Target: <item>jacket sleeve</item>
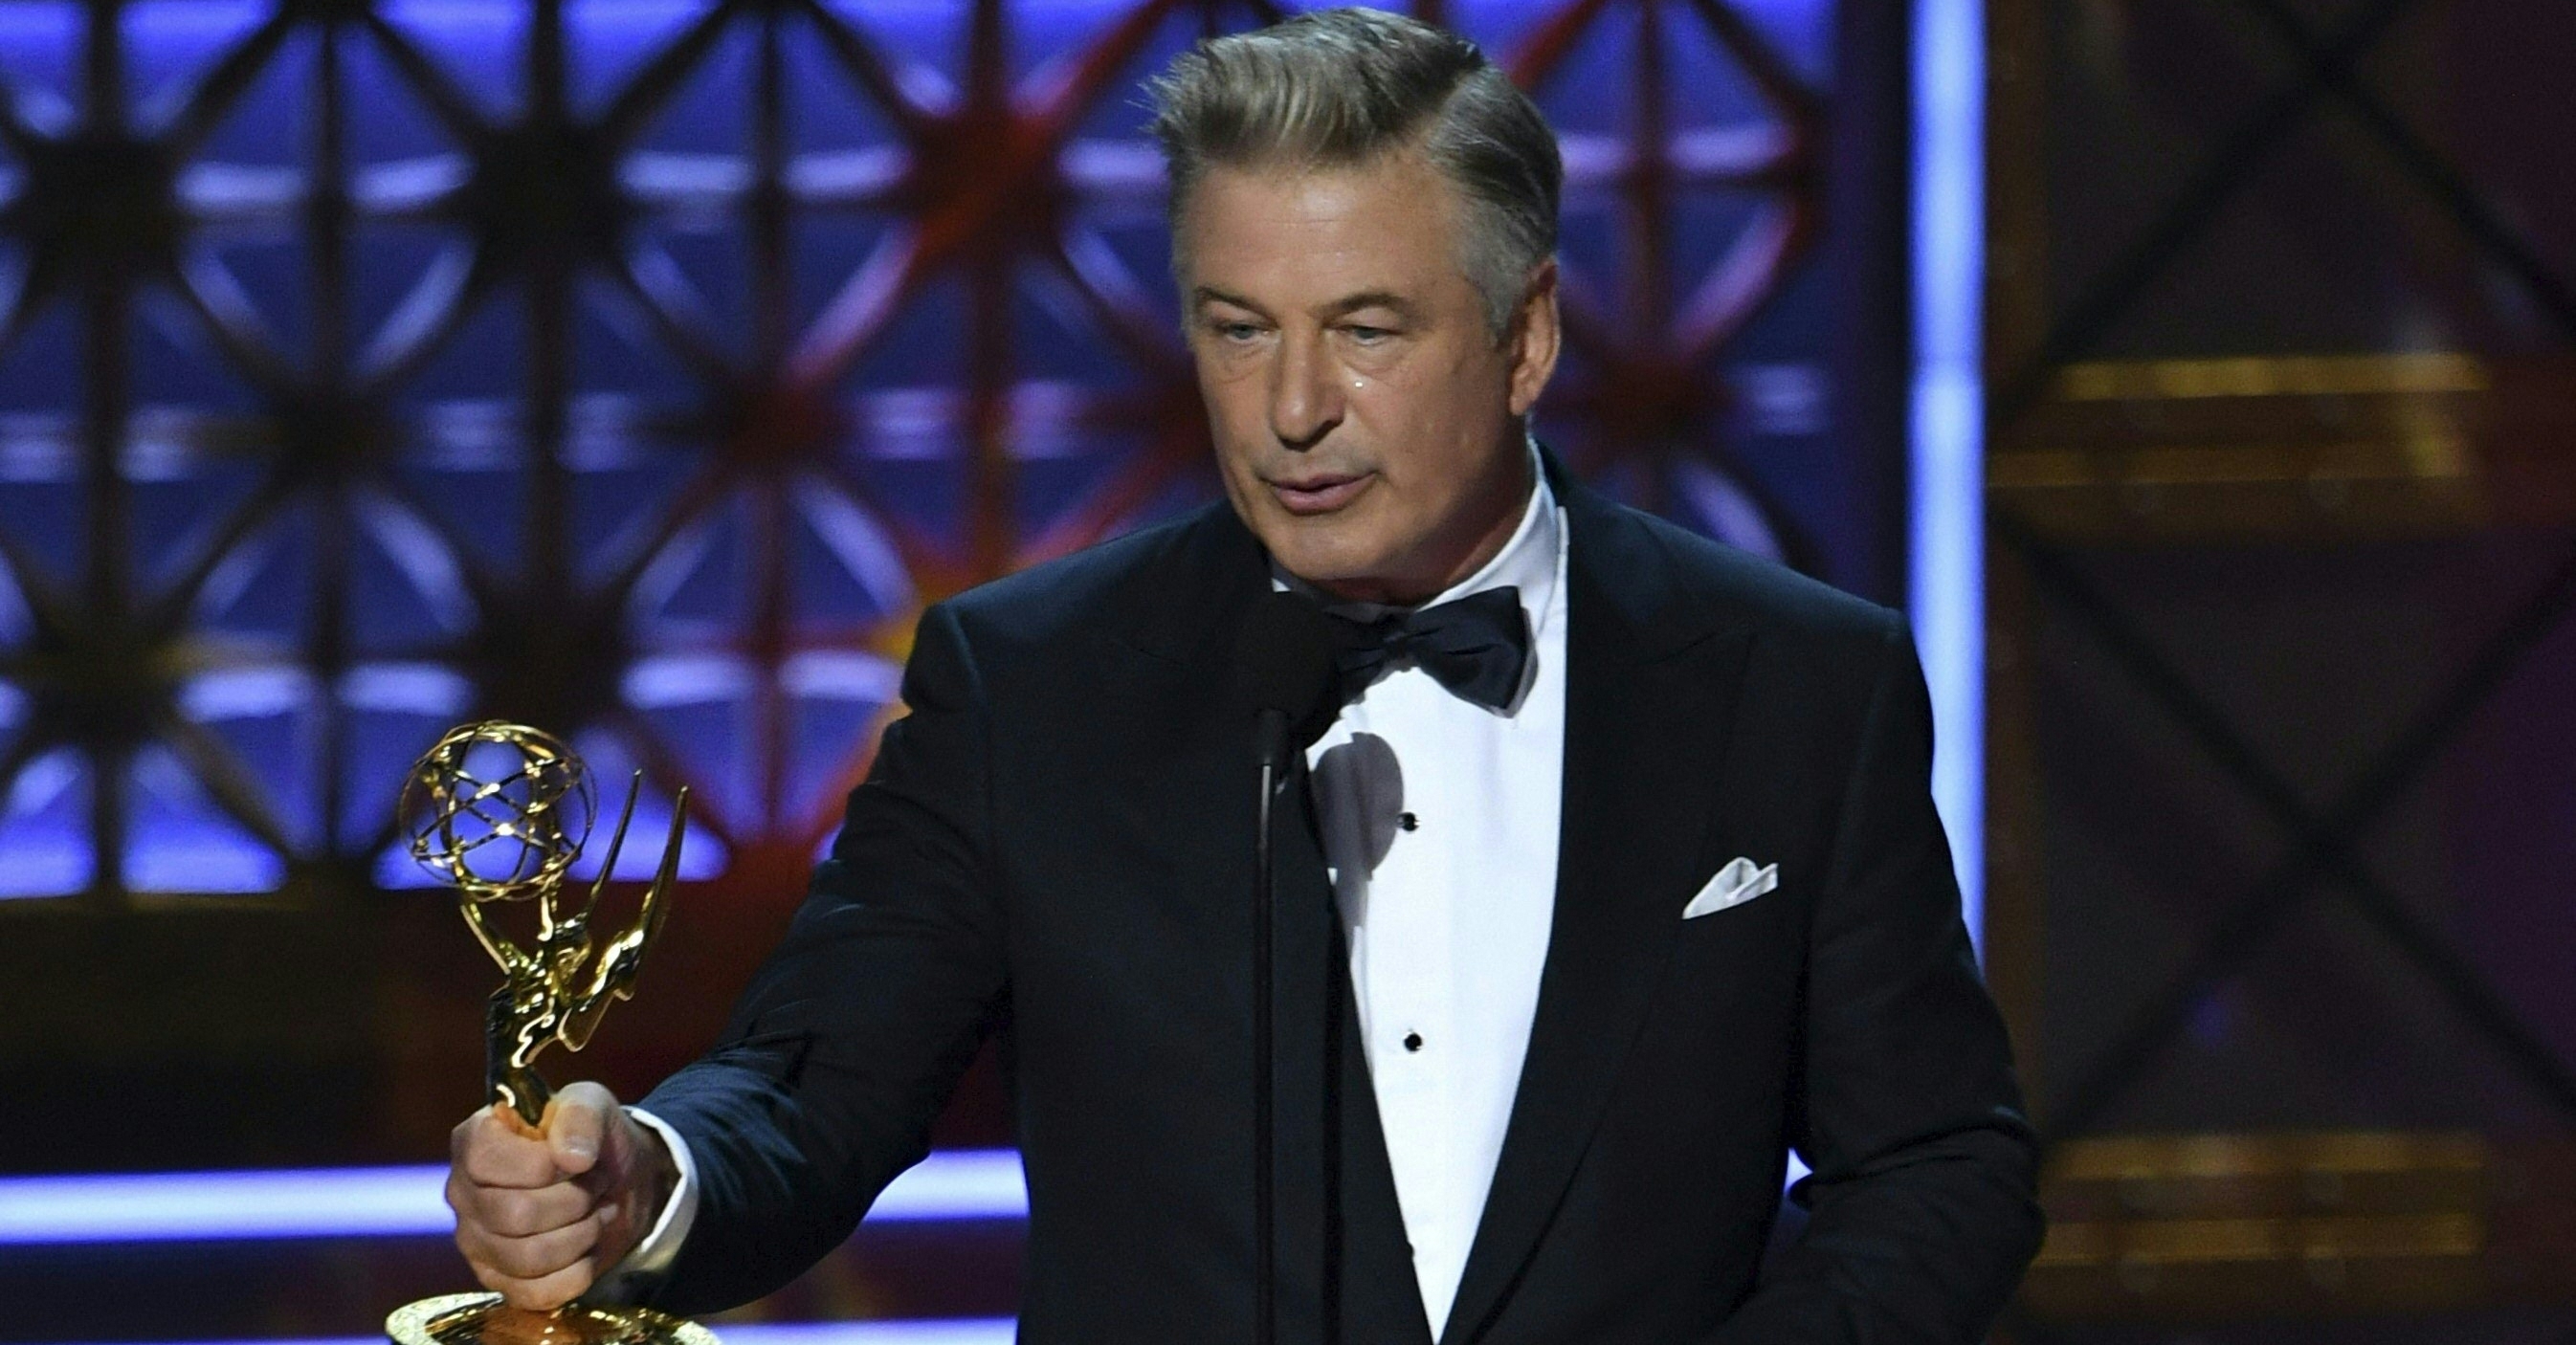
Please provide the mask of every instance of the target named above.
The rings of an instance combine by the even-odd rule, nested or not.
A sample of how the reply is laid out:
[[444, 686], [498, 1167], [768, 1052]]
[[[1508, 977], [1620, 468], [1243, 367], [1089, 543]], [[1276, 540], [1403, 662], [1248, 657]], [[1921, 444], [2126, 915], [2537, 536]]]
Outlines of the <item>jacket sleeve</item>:
[[670, 1312], [701, 1313], [741, 1304], [784, 1285], [845, 1239], [885, 1185], [928, 1152], [930, 1127], [1007, 997], [1003, 921], [989, 851], [990, 728], [982, 681], [958, 620], [945, 606], [925, 612], [902, 686], [908, 714], [887, 728], [870, 774], [849, 798], [844, 826], [777, 950], [754, 978], [713, 1051], [666, 1080], [640, 1104], [684, 1135], [701, 1181], [696, 1219], [669, 1270], [645, 1300]]
[[1813, 912], [1798, 1077], [1792, 1080], [1791, 1142], [1813, 1171], [1790, 1193], [1811, 1218], [1758, 1290], [1713, 1338], [1715, 1345], [1969, 1345], [1982, 1339], [2037, 1250], [2043, 1225], [2035, 1199], [2036, 1141], [2024, 1116], [2003, 1025], [1980, 980], [1963, 920], [1949, 851], [1929, 791], [1932, 730], [1928, 698], [1908, 630], [1891, 620], [1851, 775], [1844, 788], [1828, 875]]

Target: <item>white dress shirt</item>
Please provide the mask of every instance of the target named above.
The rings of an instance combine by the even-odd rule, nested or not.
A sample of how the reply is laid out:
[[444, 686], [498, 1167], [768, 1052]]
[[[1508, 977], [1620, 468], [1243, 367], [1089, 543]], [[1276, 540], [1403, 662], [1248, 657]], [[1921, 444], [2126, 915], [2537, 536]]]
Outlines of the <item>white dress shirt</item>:
[[[1519, 1083], [1551, 930], [1556, 887], [1565, 711], [1565, 523], [1542, 476], [1515, 533], [1490, 563], [1431, 602], [1515, 586], [1532, 633], [1531, 658], [1518, 700], [1499, 712], [1461, 698], [1406, 660], [1354, 698], [1307, 753], [1325, 856], [1349, 937], [1352, 983], [1383, 1134], [1425, 1312], [1436, 1339], [1443, 1328], [1479, 1223]], [[1352, 603], [1331, 609], [1365, 619], [1388, 610]]]
[[589, 1299], [610, 1303], [633, 1301], [653, 1277], [668, 1269], [693, 1223], [699, 1202], [700, 1187], [692, 1154], [679, 1131], [642, 1108], [628, 1107], [626, 1113], [652, 1130], [664, 1141], [678, 1171], [673, 1190], [648, 1233], [628, 1255], [599, 1280]]
[[[1348, 934], [1353, 991], [1383, 1133], [1418, 1285], [1435, 1340], [1444, 1327], [1484, 1206], [1520, 1079], [1553, 919], [1559, 838], [1566, 672], [1566, 526], [1533, 456], [1534, 489], [1516, 531], [1491, 562], [1432, 602], [1515, 586], [1533, 637], [1519, 697], [1499, 712], [1458, 697], [1410, 661], [1401, 661], [1356, 696], [1306, 754], [1325, 857]], [[676, 1131], [641, 1109], [628, 1109], [665, 1139], [679, 1167], [679, 1182], [650, 1235], [603, 1281], [601, 1297], [612, 1300], [669, 1266], [693, 1222], [699, 1189], [688, 1147]], [[1391, 610], [1367, 604], [1335, 604], [1331, 610], [1365, 620]]]

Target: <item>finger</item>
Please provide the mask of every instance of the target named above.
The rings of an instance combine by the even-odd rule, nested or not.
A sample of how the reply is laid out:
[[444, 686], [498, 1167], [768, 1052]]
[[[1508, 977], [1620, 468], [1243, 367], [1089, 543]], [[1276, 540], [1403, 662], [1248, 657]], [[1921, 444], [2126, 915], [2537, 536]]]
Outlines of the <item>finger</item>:
[[613, 1095], [606, 1088], [595, 1083], [584, 1082], [571, 1085], [551, 1099], [544, 1114], [543, 1126], [556, 1168], [566, 1174], [586, 1173], [597, 1163], [611, 1116], [623, 1119]]
[[600, 1228], [597, 1219], [587, 1219], [567, 1227], [528, 1237], [497, 1236], [481, 1228], [460, 1228], [458, 1241], [469, 1262], [508, 1278], [532, 1281], [587, 1262], [598, 1243]]
[[532, 1279], [523, 1279], [491, 1272], [480, 1266], [475, 1267], [478, 1280], [488, 1289], [501, 1293], [510, 1306], [537, 1312], [550, 1312], [568, 1303], [590, 1288], [594, 1277], [589, 1261], [584, 1261], [545, 1276]]
[[478, 1186], [533, 1189], [553, 1184], [562, 1179], [548, 1142], [519, 1133], [487, 1110], [459, 1126], [451, 1139], [454, 1169]]
[[648, 1146], [659, 1149], [660, 1140], [619, 1106], [608, 1114], [601, 1138], [601, 1147], [596, 1161], [589, 1171], [573, 1175], [573, 1179], [603, 1200], [616, 1199], [633, 1187], [643, 1171]]
[[469, 1205], [459, 1212], [487, 1231], [503, 1237], [527, 1237], [560, 1229], [596, 1217], [599, 1201], [591, 1192], [571, 1182], [562, 1182], [533, 1190], [502, 1188], [469, 1189], [462, 1194]]
[[532, 1226], [539, 1218], [511, 1197], [524, 1194], [503, 1189], [478, 1187], [452, 1173], [445, 1193], [447, 1205], [456, 1213], [453, 1240], [470, 1263], [494, 1262], [497, 1248], [509, 1240], [537, 1236], [597, 1216], [588, 1212], [578, 1213], [573, 1220], [558, 1221], [541, 1228]]

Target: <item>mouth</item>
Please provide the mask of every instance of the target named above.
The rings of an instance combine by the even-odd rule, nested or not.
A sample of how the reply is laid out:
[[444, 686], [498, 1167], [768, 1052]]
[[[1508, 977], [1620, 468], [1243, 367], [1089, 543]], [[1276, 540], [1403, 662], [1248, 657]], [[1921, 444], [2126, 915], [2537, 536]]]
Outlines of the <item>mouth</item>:
[[1264, 479], [1274, 496], [1286, 512], [1302, 517], [1329, 513], [1343, 508], [1367, 488], [1373, 479], [1373, 473], [1353, 474], [1321, 474], [1285, 479]]

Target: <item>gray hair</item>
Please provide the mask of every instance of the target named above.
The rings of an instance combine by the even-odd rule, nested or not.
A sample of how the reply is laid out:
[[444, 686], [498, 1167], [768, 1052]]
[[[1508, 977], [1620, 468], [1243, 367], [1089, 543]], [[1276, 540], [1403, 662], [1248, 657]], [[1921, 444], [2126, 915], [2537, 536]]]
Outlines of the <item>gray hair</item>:
[[1556, 138], [1536, 108], [1473, 43], [1417, 20], [1363, 7], [1309, 12], [1264, 29], [1203, 40], [1149, 83], [1155, 111], [1151, 126], [1168, 162], [1176, 271], [1183, 265], [1178, 227], [1189, 193], [1211, 164], [1237, 168], [1358, 166], [1415, 147], [1458, 189], [1465, 213], [1460, 263], [1483, 300], [1491, 335], [1502, 340], [1535, 268], [1556, 249], [1562, 166]]

